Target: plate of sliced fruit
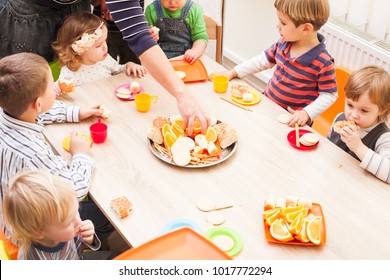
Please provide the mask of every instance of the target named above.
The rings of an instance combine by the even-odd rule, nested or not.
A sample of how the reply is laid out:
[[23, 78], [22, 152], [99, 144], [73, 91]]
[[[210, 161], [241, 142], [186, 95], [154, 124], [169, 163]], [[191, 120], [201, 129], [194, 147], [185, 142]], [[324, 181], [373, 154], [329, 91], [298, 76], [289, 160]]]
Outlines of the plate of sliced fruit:
[[287, 206], [282, 197], [278, 198], [278, 202], [275, 203], [274, 207], [268, 203], [265, 204], [263, 213], [262, 214], [264, 223], [265, 237], [268, 242], [280, 243], [294, 245], [323, 245], [326, 241], [326, 232], [324, 215], [320, 204], [312, 202], [306, 198], [298, 198], [295, 203], [289, 203]]
[[232, 156], [237, 148], [237, 140], [238, 136], [236, 131], [229, 124], [218, 121], [209, 126], [206, 133], [202, 134], [201, 129], [200, 122], [196, 119], [193, 136], [189, 137], [186, 130], [183, 129], [183, 118], [179, 115], [175, 115], [170, 117], [158, 117], [153, 120], [153, 124], [148, 131], [148, 146], [152, 153], [158, 158], [165, 162], [175, 166], [190, 168], [198, 168], [209, 167], [223, 162]]

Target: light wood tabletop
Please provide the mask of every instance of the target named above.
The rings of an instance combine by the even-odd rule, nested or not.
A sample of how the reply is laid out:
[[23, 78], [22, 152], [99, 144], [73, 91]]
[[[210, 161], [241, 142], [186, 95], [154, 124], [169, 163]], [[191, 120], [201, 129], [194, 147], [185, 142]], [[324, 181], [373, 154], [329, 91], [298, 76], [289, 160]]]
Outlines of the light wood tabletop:
[[[192, 169], [173, 166], [157, 158], [148, 147], [147, 131], [155, 117], [179, 114], [175, 99], [149, 75], [139, 80], [120, 74], [115, 76], [78, 87], [75, 92], [61, 98], [65, 103], [83, 106], [103, 104], [112, 111], [110, 118], [104, 121], [108, 126], [108, 137], [105, 143], [93, 145], [91, 149], [96, 166], [89, 193], [127, 241], [136, 247], [161, 235], [165, 225], [176, 219], [187, 219], [196, 223], [205, 231], [213, 226], [205, 222], [205, 213], [198, 210], [195, 204], [203, 198], [210, 198], [221, 205], [230, 204], [234, 207], [223, 210], [226, 220], [222, 226], [234, 229], [243, 238], [243, 248], [235, 259], [390, 259], [390, 187], [359, 167], [357, 161], [319, 134], [320, 142], [315, 149], [304, 151], [292, 147], [287, 140], [287, 134], [294, 129], [278, 122], [277, 117], [285, 111], [264, 97], [259, 104], [250, 106], [251, 112], [223, 101], [220, 97], [230, 98], [230, 93], [219, 94], [214, 92], [212, 83], [208, 81], [186, 83], [205, 111], [235, 128], [239, 136], [235, 153], [225, 161], [212, 167]], [[280, 197], [295, 196], [308, 198], [322, 206], [326, 227], [326, 243], [321, 246], [307, 246], [270, 243], [266, 241], [262, 216], [264, 200], [271, 194]], [[158, 97], [158, 102], [146, 113], [137, 112], [134, 101], [121, 101], [113, 94], [116, 86], [138, 80], [145, 91]], [[62, 141], [72, 130], [89, 135], [89, 126], [97, 117], [83, 122], [50, 125], [46, 126], [45, 135], [59, 153], [69, 161], [70, 155], [62, 149]], [[127, 218], [120, 219], [110, 207], [110, 200], [125, 195], [133, 204], [133, 210]], [[202, 60], [209, 74], [225, 68], [203, 55]]]

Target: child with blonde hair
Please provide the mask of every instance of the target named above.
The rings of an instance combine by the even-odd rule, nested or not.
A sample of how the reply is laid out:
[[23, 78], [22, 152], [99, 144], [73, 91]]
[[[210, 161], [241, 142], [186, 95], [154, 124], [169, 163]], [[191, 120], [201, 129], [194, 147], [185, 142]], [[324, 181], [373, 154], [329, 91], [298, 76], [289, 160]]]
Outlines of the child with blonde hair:
[[57, 34], [57, 40], [52, 44], [54, 49], [58, 56], [58, 64], [62, 66], [59, 79], [72, 79], [76, 87], [89, 82], [109, 77], [120, 72], [125, 72], [128, 76], [133, 75], [139, 78], [146, 74], [146, 69], [142, 66], [132, 62], [128, 62], [124, 65], [119, 65], [121, 64], [109, 55], [106, 41], [108, 32], [104, 20], [88, 12], [77, 12], [68, 16], [64, 21]]
[[219, 73], [226, 75], [231, 79], [237, 77], [241, 78], [276, 66], [275, 70], [264, 92], [267, 97], [288, 111], [292, 114], [288, 122], [289, 126], [310, 124], [319, 115], [334, 103], [337, 98], [337, 89], [333, 59], [327, 51], [324, 43], [325, 39], [318, 31], [328, 20], [330, 12], [328, 0], [276, 0], [274, 3], [279, 21], [277, 28], [281, 37], [278, 42], [257, 56], [236, 66], [232, 70]]
[[[346, 95], [344, 112], [339, 114], [334, 121], [328, 137], [331, 141], [361, 162], [359, 166], [368, 171], [383, 181], [390, 184], [390, 132], [386, 122], [390, 115], [390, 74], [386, 72], [383, 68], [376, 66], [367, 66], [352, 73], [345, 86], [345, 91]], [[346, 125], [340, 128], [339, 121]]]
[[[18, 253], [18, 259], [33, 260], [75, 260], [82, 259], [84, 255], [89, 253], [82, 253], [86, 248], [96, 252], [100, 247], [100, 241], [95, 233], [93, 223], [89, 220], [82, 221], [78, 212], [79, 204], [77, 200], [76, 192], [63, 180], [46, 171], [40, 170], [30, 170], [18, 174], [11, 179], [8, 192], [4, 199], [3, 208], [5, 221], [11, 225], [14, 231], [14, 238], [20, 246]], [[101, 250], [100, 255], [105, 258], [109, 255], [105, 252]]]

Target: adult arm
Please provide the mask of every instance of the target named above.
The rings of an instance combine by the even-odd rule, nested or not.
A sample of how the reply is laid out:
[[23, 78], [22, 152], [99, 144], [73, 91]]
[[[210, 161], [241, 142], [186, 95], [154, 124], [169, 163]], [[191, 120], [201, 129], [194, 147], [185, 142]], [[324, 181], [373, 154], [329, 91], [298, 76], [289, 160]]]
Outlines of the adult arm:
[[152, 38], [150, 34], [150, 30], [141, 8], [137, 0], [107, 0], [106, 4], [115, 22], [122, 33], [123, 37], [128, 43], [130, 47], [139, 57], [142, 63], [159, 84], [160, 84], [171, 94], [176, 98], [178, 108], [183, 118], [185, 129], [188, 125], [190, 136], [193, 131], [193, 126], [196, 118], [198, 118], [202, 125], [202, 132], [205, 132], [209, 123], [209, 119], [202, 110], [195, 98], [175, 72], [162, 50]]

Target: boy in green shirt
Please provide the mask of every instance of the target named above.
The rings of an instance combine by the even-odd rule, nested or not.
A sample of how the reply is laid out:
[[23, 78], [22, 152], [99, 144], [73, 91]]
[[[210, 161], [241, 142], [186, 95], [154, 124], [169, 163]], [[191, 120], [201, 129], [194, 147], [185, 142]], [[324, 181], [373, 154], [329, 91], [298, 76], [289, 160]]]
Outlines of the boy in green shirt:
[[194, 3], [190, 0], [178, 0], [174, 1], [166, 0], [155, 0], [154, 2], [148, 5], [145, 11], [145, 16], [149, 25], [155, 26], [160, 29], [158, 43], [168, 58], [184, 55], [183, 59], [191, 64], [195, 62], [204, 52], [207, 46], [208, 39], [202, 7]]

